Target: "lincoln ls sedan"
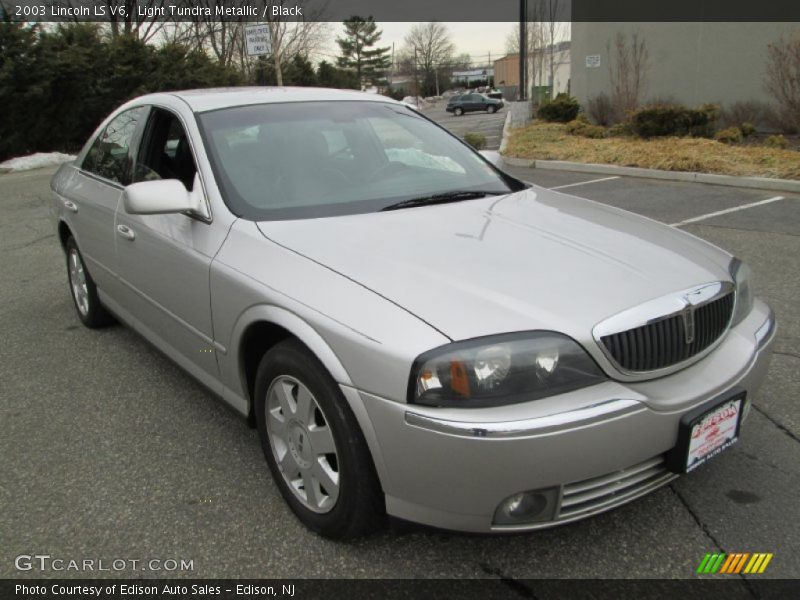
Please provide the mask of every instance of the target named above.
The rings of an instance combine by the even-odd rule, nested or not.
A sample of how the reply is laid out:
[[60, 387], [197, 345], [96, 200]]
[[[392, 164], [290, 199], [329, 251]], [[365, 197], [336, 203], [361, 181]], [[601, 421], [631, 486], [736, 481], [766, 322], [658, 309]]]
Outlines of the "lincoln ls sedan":
[[714, 465], [699, 467], [735, 443], [767, 369], [776, 326], [772, 310], [754, 296], [750, 270], [743, 262], [709, 243], [674, 228], [601, 204], [527, 184], [503, 172], [499, 154], [480, 154], [413, 109], [384, 97], [349, 91], [281, 88], [241, 88], [149, 94], [119, 107], [98, 127], [74, 162], [61, 167], [52, 180], [52, 212], [65, 255], [69, 290], [79, 319], [91, 329], [123, 321], [257, 427], [271, 477], [291, 510], [309, 528], [331, 538], [346, 539], [375, 531], [389, 516], [452, 530], [493, 533], [532, 530], [582, 519], [627, 503], [688, 472], [701, 479]]

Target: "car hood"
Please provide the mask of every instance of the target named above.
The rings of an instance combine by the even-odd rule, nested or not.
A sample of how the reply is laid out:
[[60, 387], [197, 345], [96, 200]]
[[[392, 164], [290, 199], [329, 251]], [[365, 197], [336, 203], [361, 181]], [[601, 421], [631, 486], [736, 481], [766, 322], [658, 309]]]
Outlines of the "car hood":
[[603, 319], [648, 300], [710, 281], [730, 280], [727, 270], [729, 255], [702, 240], [654, 221], [591, 201], [536, 187], [516, 193], [457, 203], [319, 219], [262, 222], [257, 225], [267, 238], [343, 275], [408, 310], [453, 340], [506, 332], [539, 329], [558, 330], [584, 342], [590, 340], [592, 327]]

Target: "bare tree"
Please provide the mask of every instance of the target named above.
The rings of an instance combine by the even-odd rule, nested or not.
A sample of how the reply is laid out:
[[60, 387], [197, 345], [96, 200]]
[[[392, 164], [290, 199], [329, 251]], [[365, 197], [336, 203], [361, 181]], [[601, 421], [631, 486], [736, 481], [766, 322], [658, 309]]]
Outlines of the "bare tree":
[[[544, 50], [546, 45], [547, 33], [545, 23], [541, 19], [541, 4], [537, 2], [529, 6], [528, 17], [526, 24], [526, 52], [527, 62], [525, 66], [527, 83], [527, 97], [531, 99], [536, 103], [537, 99], [532, 92], [536, 86], [541, 84], [541, 74], [544, 70], [545, 55]], [[519, 27], [515, 25], [508, 35], [506, 42], [507, 52], [514, 54], [519, 52]]]
[[800, 129], [800, 31], [787, 38], [782, 35], [777, 42], [768, 45], [767, 52], [767, 61], [764, 79], [765, 88], [778, 104], [776, 124], [782, 129], [791, 132]]
[[415, 64], [422, 72], [426, 86], [431, 88], [435, 85], [436, 95], [439, 95], [438, 82], [439, 70], [443, 64], [449, 63], [454, 50], [454, 46], [450, 39], [449, 30], [440, 22], [428, 22], [415, 24], [406, 36], [405, 41], [408, 53], [416, 55]]
[[[283, 78], [282, 67], [294, 57], [299, 55], [306, 56], [312, 55], [325, 45], [329, 26], [324, 20], [324, 14], [326, 10], [326, 4], [315, 5], [307, 0], [303, 7], [304, 16], [303, 20], [295, 21], [284, 20], [279, 17], [272, 16], [268, 17], [268, 22], [272, 44], [272, 58], [278, 86], [283, 86]], [[269, 0], [270, 5], [282, 6], [283, 4], [300, 5], [296, 0]], [[273, 15], [271, 9], [268, 14]]]
[[[288, 4], [287, 0], [265, 0], [265, 4], [269, 7], [267, 21], [270, 33], [272, 51], [270, 57], [275, 73], [277, 85], [283, 85], [283, 66], [297, 55], [309, 56], [314, 54], [324, 46], [325, 38], [329, 25], [324, 20], [325, 4], [308, 0], [303, 2], [293, 1], [291, 6], [298, 5], [303, 7], [304, 19], [296, 21], [284, 20], [277, 16], [273, 16], [271, 7]], [[202, 15], [193, 16], [191, 26], [192, 45], [209, 52], [222, 64], [237, 67], [250, 76], [259, 65], [263, 65], [263, 61], [258, 57], [247, 56], [245, 34], [246, 19], [230, 17], [222, 20], [215, 16], [217, 6], [248, 6], [247, 0], [188, 0], [193, 4], [208, 7], [212, 16]]]
[[556, 41], [560, 35], [561, 29], [560, 24], [557, 20], [559, 13], [559, 0], [544, 0], [543, 8], [545, 21], [545, 30], [547, 37], [547, 45], [549, 68], [549, 77], [548, 84], [550, 87], [550, 96], [552, 99], [555, 95], [555, 75], [556, 65], [555, 61], [556, 45]]
[[[100, 21], [105, 23], [108, 31], [112, 37], [118, 37], [122, 35], [132, 36], [145, 42], [151, 41], [157, 37], [167, 19], [163, 17], [152, 18], [165, 10], [165, 0], [103, 0], [99, 3], [95, 0], [44, 0], [45, 6], [72, 8], [86, 7], [94, 14], [97, 9], [103, 10]], [[69, 19], [75, 22], [80, 21], [76, 15]]]
[[637, 107], [644, 92], [648, 66], [649, 55], [645, 39], [637, 32], [630, 33], [629, 38], [619, 31], [612, 42], [608, 41], [606, 47], [609, 58], [609, 72], [611, 84], [611, 93], [612, 101], [619, 117], [623, 118]]

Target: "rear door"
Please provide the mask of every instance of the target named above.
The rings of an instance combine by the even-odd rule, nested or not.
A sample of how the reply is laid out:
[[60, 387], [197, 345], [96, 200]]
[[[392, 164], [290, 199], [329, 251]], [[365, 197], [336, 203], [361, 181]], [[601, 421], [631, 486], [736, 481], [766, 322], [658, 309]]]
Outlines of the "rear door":
[[130, 182], [134, 150], [148, 111], [147, 107], [137, 107], [125, 111], [113, 118], [101, 132], [90, 147], [64, 191], [65, 219], [75, 238], [90, 274], [101, 292], [115, 298], [119, 296], [120, 287], [116, 276], [114, 223], [116, 210], [120, 203], [123, 186]]

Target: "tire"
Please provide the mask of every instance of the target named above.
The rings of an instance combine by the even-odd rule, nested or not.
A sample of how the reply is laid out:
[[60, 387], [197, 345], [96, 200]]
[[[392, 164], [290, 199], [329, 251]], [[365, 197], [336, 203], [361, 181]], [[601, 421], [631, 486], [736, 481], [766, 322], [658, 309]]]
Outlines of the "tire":
[[71, 235], [65, 243], [67, 271], [70, 294], [78, 316], [82, 323], [89, 328], [101, 328], [115, 323], [115, 319], [100, 302], [97, 292], [97, 288], [86, 267], [81, 254], [73, 237]]
[[487, 110], [489, 114], [493, 114], [497, 112], [497, 107], [493, 105], [490, 105], [487, 109]]
[[266, 353], [259, 364], [255, 382], [255, 416], [263, 451], [272, 476], [284, 499], [300, 521], [318, 534], [332, 539], [345, 540], [367, 535], [385, 524], [385, 501], [367, 445], [357, 421], [336, 383], [318, 359], [299, 340], [291, 339], [279, 343]]
[[458, 107], [454, 109], [454, 115], [457, 116], [462, 116], [464, 113], [464, 109], [460, 107]]

